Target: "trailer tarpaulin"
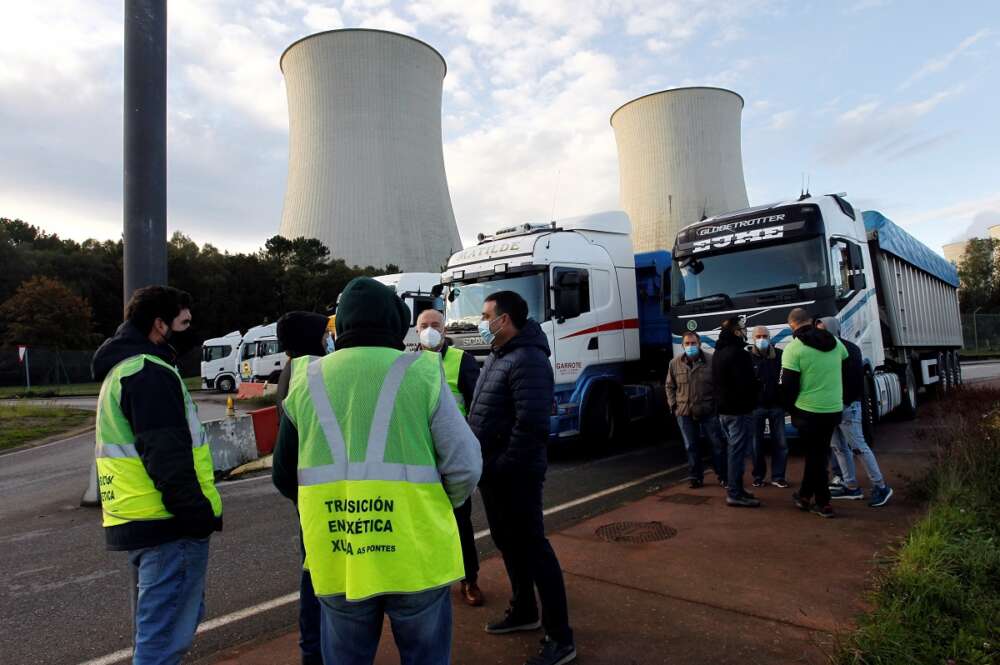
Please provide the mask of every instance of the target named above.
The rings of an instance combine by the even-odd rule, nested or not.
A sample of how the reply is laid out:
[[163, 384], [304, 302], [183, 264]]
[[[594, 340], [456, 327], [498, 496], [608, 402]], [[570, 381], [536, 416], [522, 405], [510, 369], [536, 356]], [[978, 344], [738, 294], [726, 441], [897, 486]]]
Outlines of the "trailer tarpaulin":
[[878, 231], [878, 246], [882, 251], [891, 253], [918, 268], [957, 288], [959, 284], [958, 272], [954, 265], [930, 249], [900, 227], [877, 211], [863, 211], [863, 217], [867, 233]]

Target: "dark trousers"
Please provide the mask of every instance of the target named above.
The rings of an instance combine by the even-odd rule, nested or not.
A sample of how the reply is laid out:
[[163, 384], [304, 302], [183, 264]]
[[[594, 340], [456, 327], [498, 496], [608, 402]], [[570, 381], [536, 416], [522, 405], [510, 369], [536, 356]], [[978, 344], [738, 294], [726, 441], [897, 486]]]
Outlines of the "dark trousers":
[[[303, 568], [300, 579], [299, 623], [300, 635], [299, 642], [303, 665], [322, 665], [321, 637], [321, 605], [314, 592], [310, 572]], [[304, 561], [305, 551], [300, 528], [300, 549]]]
[[828, 484], [828, 469], [830, 440], [842, 417], [841, 413], [824, 414], [796, 411], [793, 415], [793, 424], [798, 431], [805, 456], [805, 467], [799, 492], [799, 496], [805, 499], [813, 499], [818, 506], [828, 505], [831, 499]]
[[465, 581], [471, 584], [477, 583], [479, 567], [478, 554], [471, 517], [472, 511], [472, 501], [471, 497], [460, 506], [454, 509], [455, 516], [460, 537], [465, 573]]
[[520, 476], [515, 478], [504, 478], [484, 483], [480, 487], [491, 535], [501, 553], [512, 588], [511, 608], [513, 616], [526, 622], [537, 620], [538, 610], [535, 595], [536, 587], [542, 608], [542, 623], [547, 636], [562, 644], [573, 642], [573, 634], [569, 625], [566, 594], [561, 567], [554, 551], [545, 535], [542, 511], [542, 479], [534, 480]]

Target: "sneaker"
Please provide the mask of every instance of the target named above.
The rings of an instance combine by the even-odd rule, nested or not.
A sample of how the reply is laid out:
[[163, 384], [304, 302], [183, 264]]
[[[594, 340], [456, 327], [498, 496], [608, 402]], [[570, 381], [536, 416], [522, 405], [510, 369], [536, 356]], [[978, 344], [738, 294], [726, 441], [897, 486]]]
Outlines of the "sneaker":
[[719, 486], [723, 488], [723, 489], [727, 489], [728, 488], [728, 484], [726, 480], [721, 480], [720, 478], [719, 482]]
[[765, 483], [763, 479], [754, 479], [752, 483], [752, 486], [757, 488], [764, 487]]
[[690, 479], [689, 484], [689, 488], [694, 489], [701, 488], [703, 485], [703, 479]]
[[815, 514], [821, 517], [826, 518], [833, 518], [835, 514], [831, 506], [828, 504], [823, 506], [816, 505], [810, 510]]
[[731, 507], [758, 507], [761, 505], [759, 500], [756, 499], [751, 496], [746, 496], [742, 495], [737, 498], [727, 497], [726, 500], [726, 504]]
[[798, 509], [802, 511], [809, 511], [810, 509], [811, 503], [810, 499], [803, 498], [797, 493], [799, 492], [794, 492], [792, 495], [793, 502]]
[[541, 642], [541, 647], [537, 655], [530, 658], [526, 661], [525, 665], [564, 665], [575, 660], [577, 656], [574, 643], [561, 644], [553, 640], [546, 636]]
[[772, 486], [780, 488], [788, 488], [791, 486], [784, 479], [780, 479], [774, 480], [770, 481]]
[[830, 490], [831, 498], [837, 500], [860, 500], [864, 499], [864, 492], [860, 487], [852, 489], [841, 485], [839, 488]]
[[752, 499], [756, 499], [755, 495], [747, 491], [743, 490], [740, 494], [741, 498]]
[[892, 488], [887, 485], [882, 485], [884, 486], [874, 488], [871, 495], [871, 500], [868, 505], [871, 507], [878, 507], [883, 506], [889, 501], [893, 494]]
[[834, 476], [830, 481], [828, 485], [828, 489], [832, 491], [837, 488], [845, 486], [840, 476]]
[[503, 634], [521, 631], [529, 631], [541, 628], [541, 621], [536, 617], [533, 619], [523, 619], [514, 616], [512, 610], [508, 608], [503, 619], [486, 625], [485, 632], [492, 634]]

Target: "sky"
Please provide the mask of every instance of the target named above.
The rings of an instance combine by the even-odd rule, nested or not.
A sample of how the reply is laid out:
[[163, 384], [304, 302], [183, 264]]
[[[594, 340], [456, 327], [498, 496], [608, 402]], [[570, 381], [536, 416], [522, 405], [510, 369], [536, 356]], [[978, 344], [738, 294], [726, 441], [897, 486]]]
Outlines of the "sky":
[[[313, 32], [346, 27], [382, 28], [415, 36], [441, 51], [448, 64], [442, 103], [444, 155], [456, 220], [467, 246], [477, 234], [515, 223], [618, 208], [618, 163], [609, 114], [621, 104], [652, 91], [691, 85], [723, 86], [743, 95], [742, 148], [749, 199], [752, 205], [796, 197], [806, 173], [813, 193], [845, 192], [857, 207], [880, 210], [934, 249], [1000, 222], [1000, 3], [992, 1], [808, 0], [445, 0], [308, 2], [304, 0], [170, 0], [168, 24], [168, 229], [231, 251], [253, 251], [278, 232], [288, 164], [287, 103], [278, 58], [290, 43]], [[122, 223], [123, 2], [94, 0], [0, 0], [0, 213], [75, 240], [120, 238]]]

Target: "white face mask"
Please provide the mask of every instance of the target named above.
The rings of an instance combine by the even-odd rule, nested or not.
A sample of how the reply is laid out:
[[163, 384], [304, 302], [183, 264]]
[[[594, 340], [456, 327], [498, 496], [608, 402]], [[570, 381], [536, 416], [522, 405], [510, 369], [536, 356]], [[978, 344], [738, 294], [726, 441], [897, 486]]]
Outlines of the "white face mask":
[[440, 345], [442, 341], [442, 336], [440, 332], [434, 328], [428, 327], [420, 331], [419, 336], [420, 342], [423, 348], [429, 350], [436, 350]]

